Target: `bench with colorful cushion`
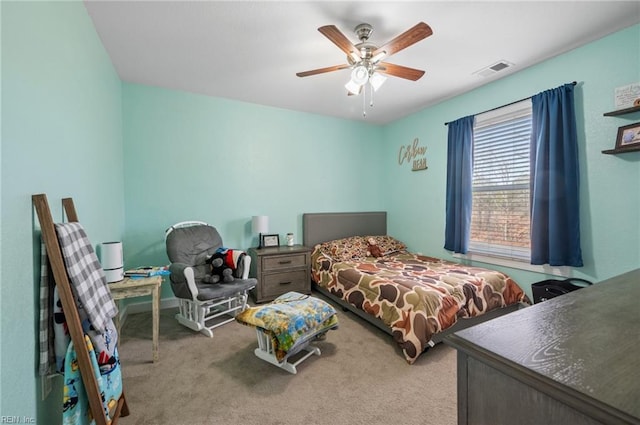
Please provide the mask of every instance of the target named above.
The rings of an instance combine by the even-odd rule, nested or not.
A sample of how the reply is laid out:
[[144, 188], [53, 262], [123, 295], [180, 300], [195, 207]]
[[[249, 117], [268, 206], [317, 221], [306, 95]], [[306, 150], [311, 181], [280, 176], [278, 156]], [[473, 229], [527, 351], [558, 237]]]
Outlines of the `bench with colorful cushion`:
[[[236, 315], [236, 319], [239, 323], [256, 328], [259, 346], [254, 352], [256, 356], [288, 371], [295, 374], [297, 365], [313, 354], [320, 355], [320, 350], [316, 347], [309, 345], [312, 341], [323, 337], [329, 330], [338, 328], [338, 321], [335, 309], [326, 302], [317, 298], [295, 292], [288, 292], [275, 299], [272, 303], [260, 306], [250, 307]], [[288, 358], [305, 349], [308, 353], [293, 363], [288, 362]]]

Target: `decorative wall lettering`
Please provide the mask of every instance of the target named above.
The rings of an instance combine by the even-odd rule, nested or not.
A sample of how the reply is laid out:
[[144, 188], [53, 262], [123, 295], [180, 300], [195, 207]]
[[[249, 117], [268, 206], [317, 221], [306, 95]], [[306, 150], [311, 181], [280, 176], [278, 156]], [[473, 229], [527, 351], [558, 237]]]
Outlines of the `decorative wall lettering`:
[[398, 159], [399, 165], [402, 165], [404, 162], [412, 164], [412, 171], [417, 171], [427, 169], [426, 158], [425, 156], [427, 148], [423, 146], [419, 146], [419, 139], [415, 138], [412, 144], [405, 146], [401, 146], [399, 152]]

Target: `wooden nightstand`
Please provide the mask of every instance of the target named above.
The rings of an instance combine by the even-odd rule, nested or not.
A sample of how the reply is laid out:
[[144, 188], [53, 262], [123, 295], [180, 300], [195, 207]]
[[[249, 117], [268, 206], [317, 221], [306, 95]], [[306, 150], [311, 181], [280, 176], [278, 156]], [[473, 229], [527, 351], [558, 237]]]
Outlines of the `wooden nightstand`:
[[258, 284], [251, 292], [256, 303], [270, 301], [287, 292], [294, 291], [307, 294], [311, 294], [311, 282], [310, 263], [311, 249], [301, 245], [260, 248], [250, 248], [248, 252], [252, 259], [250, 272], [250, 276], [257, 278]]

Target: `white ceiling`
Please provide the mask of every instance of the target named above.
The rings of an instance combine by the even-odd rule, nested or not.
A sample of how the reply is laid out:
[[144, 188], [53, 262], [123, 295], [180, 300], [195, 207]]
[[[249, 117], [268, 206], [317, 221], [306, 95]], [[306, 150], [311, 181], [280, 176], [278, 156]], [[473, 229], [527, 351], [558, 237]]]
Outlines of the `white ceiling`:
[[[505, 76], [634, 24], [640, 22], [640, 2], [602, 1], [470, 1], [370, 2], [300, 1], [125, 1], [85, 0], [86, 7], [117, 72], [123, 81], [161, 87], [306, 112], [382, 124], [387, 123]], [[433, 30], [433, 35], [384, 60], [392, 63], [425, 70], [425, 75], [416, 82], [390, 77], [375, 95], [374, 107], [363, 117], [363, 96], [346, 96], [344, 85], [349, 78], [349, 69], [302, 78], [295, 76], [297, 72], [346, 63], [346, 55], [316, 29], [331, 24], [338, 27], [355, 45], [358, 41], [352, 29], [359, 23], [366, 22], [373, 25], [374, 31], [369, 41], [380, 46], [421, 21], [426, 22]], [[515, 65], [486, 79], [473, 73], [502, 60]]]

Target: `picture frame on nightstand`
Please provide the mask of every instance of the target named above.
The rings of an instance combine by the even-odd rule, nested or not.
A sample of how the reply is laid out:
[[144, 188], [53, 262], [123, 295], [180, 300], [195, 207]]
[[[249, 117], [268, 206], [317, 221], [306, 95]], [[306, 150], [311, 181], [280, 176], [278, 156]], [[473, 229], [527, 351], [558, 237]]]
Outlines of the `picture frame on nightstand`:
[[277, 234], [265, 234], [261, 235], [262, 240], [261, 241], [261, 245], [263, 248], [272, 247], [276, 247], [280, 245], [279, 239], [279, 235]]

